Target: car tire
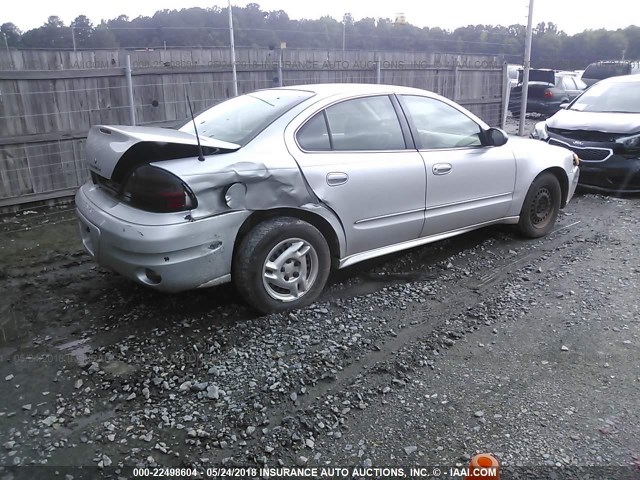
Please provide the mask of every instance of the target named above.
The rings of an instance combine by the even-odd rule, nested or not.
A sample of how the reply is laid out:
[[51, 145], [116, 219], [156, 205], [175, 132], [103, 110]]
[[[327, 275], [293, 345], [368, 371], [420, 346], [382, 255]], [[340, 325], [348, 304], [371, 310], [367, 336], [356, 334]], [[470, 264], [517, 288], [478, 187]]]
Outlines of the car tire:
[[549, 172], [543, 172], [532, 183], [526, 196], [521, 210], [518, 228], [522, 235], [529, 238], [537, 238], [547, 235], [553, 228], [559, 212], [561, 203], [561, 189], [560, 184], [556, 176]]
[[293, 217], [281, 217], [266, 220], [258, 224], [244, 237], [236, 250], [232, 268], [232, 280], [237, 290], [246, 302], [262, 313], [270, 313], [305, 307], [317, 299], [324, 287], [330, 272], [331, 264], [330, 251], [326, 240], [320, 231], [311, 224]]

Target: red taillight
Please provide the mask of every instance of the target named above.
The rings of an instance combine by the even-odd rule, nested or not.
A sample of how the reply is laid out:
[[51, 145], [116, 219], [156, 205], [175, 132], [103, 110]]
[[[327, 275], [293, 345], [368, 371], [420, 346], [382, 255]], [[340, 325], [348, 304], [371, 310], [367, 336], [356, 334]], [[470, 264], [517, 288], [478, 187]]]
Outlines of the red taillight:
[[183, 211], [195, 208], [196, 204], [195, 197], [185, 184], [177, 177], [165, 170], [147, 165], [143, 165], [130, 174], [127, 180], [122, 193], [123, 199], [134, 207], [153, 212], [163, 213]]
[[186, 196], [184, 191], [178, 191], [174, 192], [162, 192], [159, 194], [162, 200], [162, 204], [166, 206], [168, 210], [175, 211], [184, 210], [186, 207]]
[[545, 89], [544, 93], [543, 94], [544, 98], [553, 98], [554, 96], [554, 95], [553, 91], [549, 89]]

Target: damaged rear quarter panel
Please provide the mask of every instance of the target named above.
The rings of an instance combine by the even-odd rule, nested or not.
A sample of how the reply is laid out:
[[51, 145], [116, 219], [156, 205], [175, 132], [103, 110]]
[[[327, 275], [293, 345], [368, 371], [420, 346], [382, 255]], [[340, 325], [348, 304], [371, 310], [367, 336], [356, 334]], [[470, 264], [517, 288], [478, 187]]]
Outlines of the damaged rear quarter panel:
[[[285, 207], [299, 207], [305, 204], [318, 203], [318, 199], [307, 186], [296, 162], [289, 154], [282, 142], [272, 141], [259, 143], [259, 148], [247, 146], [237, 152], [207, 157], [203, 163], [194, 158], [166, 161], [156, 165], [177, 175], [191, 188], [198, 200], [198, 207], [191, 212], [194, 220], [229, 211], [241, 209], [252, 210], [266, 210]], [[226, 196], [233, 208], [229, 207]]]
[[191, 219], [196, 220], [231, 211], [243, 210], [254, 211], [264, 211], [282, 208], [297, 209], [321, 217], [330, 225], [338, 239], [340, 254], [343, 254], [346, 247], [346, 239], [340, 220], [317, 197], [307, 183], [297, 163], [285, 145], [284, 132], [288, 124], [319, 99], [315, 99], [300, 104], [275, 121], [254, 139], [237, 151], [207, 157], [202, 163], [194, 157], [159, 162], [154, 165], [167, 170], [183, 180], [198, 198], [198, 207], [191, 211]]

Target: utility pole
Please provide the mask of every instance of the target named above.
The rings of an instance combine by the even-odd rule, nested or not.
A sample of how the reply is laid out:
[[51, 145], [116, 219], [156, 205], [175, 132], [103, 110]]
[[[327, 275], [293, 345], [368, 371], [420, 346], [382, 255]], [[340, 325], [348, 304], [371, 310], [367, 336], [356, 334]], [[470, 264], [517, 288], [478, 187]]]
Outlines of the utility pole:
[[2, 32], [3, 38], [4, 38], [4, 42], [7, 53], [8, 60], [11, 66], [12, 71], [13, 70], [15, 69], [15, 65], [12, 57], [8, 43], [8, 39], [6, 33]]
[[71, 30], [73, 47], [73, 51], [75, 52], [77, 51], [76, 44], [75, 31], [75, 27], [73, 26], [71, 26]]
[[136, 120], [134, 100], [133, 89], [132, 75], [131, 60], [131, 56], [127, 54], [126, 58], [126, 62], [125, 71], [127, 87], [129, 106], [130, 126], [136, 126]]
[[523, 136], [524, 132], [526, 112], [528, 97], [528, 91], [530, 67], [531, 50], [532, 42], [532, 21], [534, 0], [529, 0], [529, 8], [525, 46], [525, 52], [522, 91], [521, 89], [522, 94], [518, 135]]
[[349, 16], [348, 18], [348, 14], [345, 13], [343, 16], [343, 31], [342, 46], [342, 50], [345, 51], [346, 43], [346, 26]]
[[229, 26], [230, 36], [230, 51], [232, 67], [233, 91], [234, 97], [238, 95], [237, 74], [236, 68], [235, 49], [232, 11], [231, 0], [229, 0], [228, 5]]

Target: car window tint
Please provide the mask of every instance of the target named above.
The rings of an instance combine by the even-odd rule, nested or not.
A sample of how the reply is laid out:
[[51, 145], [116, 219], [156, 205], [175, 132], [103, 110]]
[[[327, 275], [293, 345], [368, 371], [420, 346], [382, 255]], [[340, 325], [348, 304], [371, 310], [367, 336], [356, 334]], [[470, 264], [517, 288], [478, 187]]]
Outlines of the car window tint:
[[[255, 92], [235, 97], [220, 103], [206, 110], [195, 117], [195, 122], [199, 135], [221, 140], [244, 146], [268, 126], [282, 115], [314, 94], [307, 91], [298, 90], [270, 89]], [[191, 133], [195, 132], [193, 122], [189, 121], [178, 130]]]
[[298, 131], [297, 138], [299, 144], [302, 149], [311, 151], [324, 150], [330, 150], [331, 146], [327, 129], [325, 118], [323, 112], [317, 114], [304, 124], [302, 128]]
[[432, 149], [474, 147], [482, 145], [480, 134], [481, 130], [479, 125], [463, 113], [442, 101], [426, 97], [414, 96], [403, 96], [404, 103], [417, 131], [419, 149]]
[[403, 133], [396, 113], [389, 96], [376, 96], [353, 99], [339, 103], [327, 108], [326, 112], [334, 150], [397, 150], [406, 148]]

